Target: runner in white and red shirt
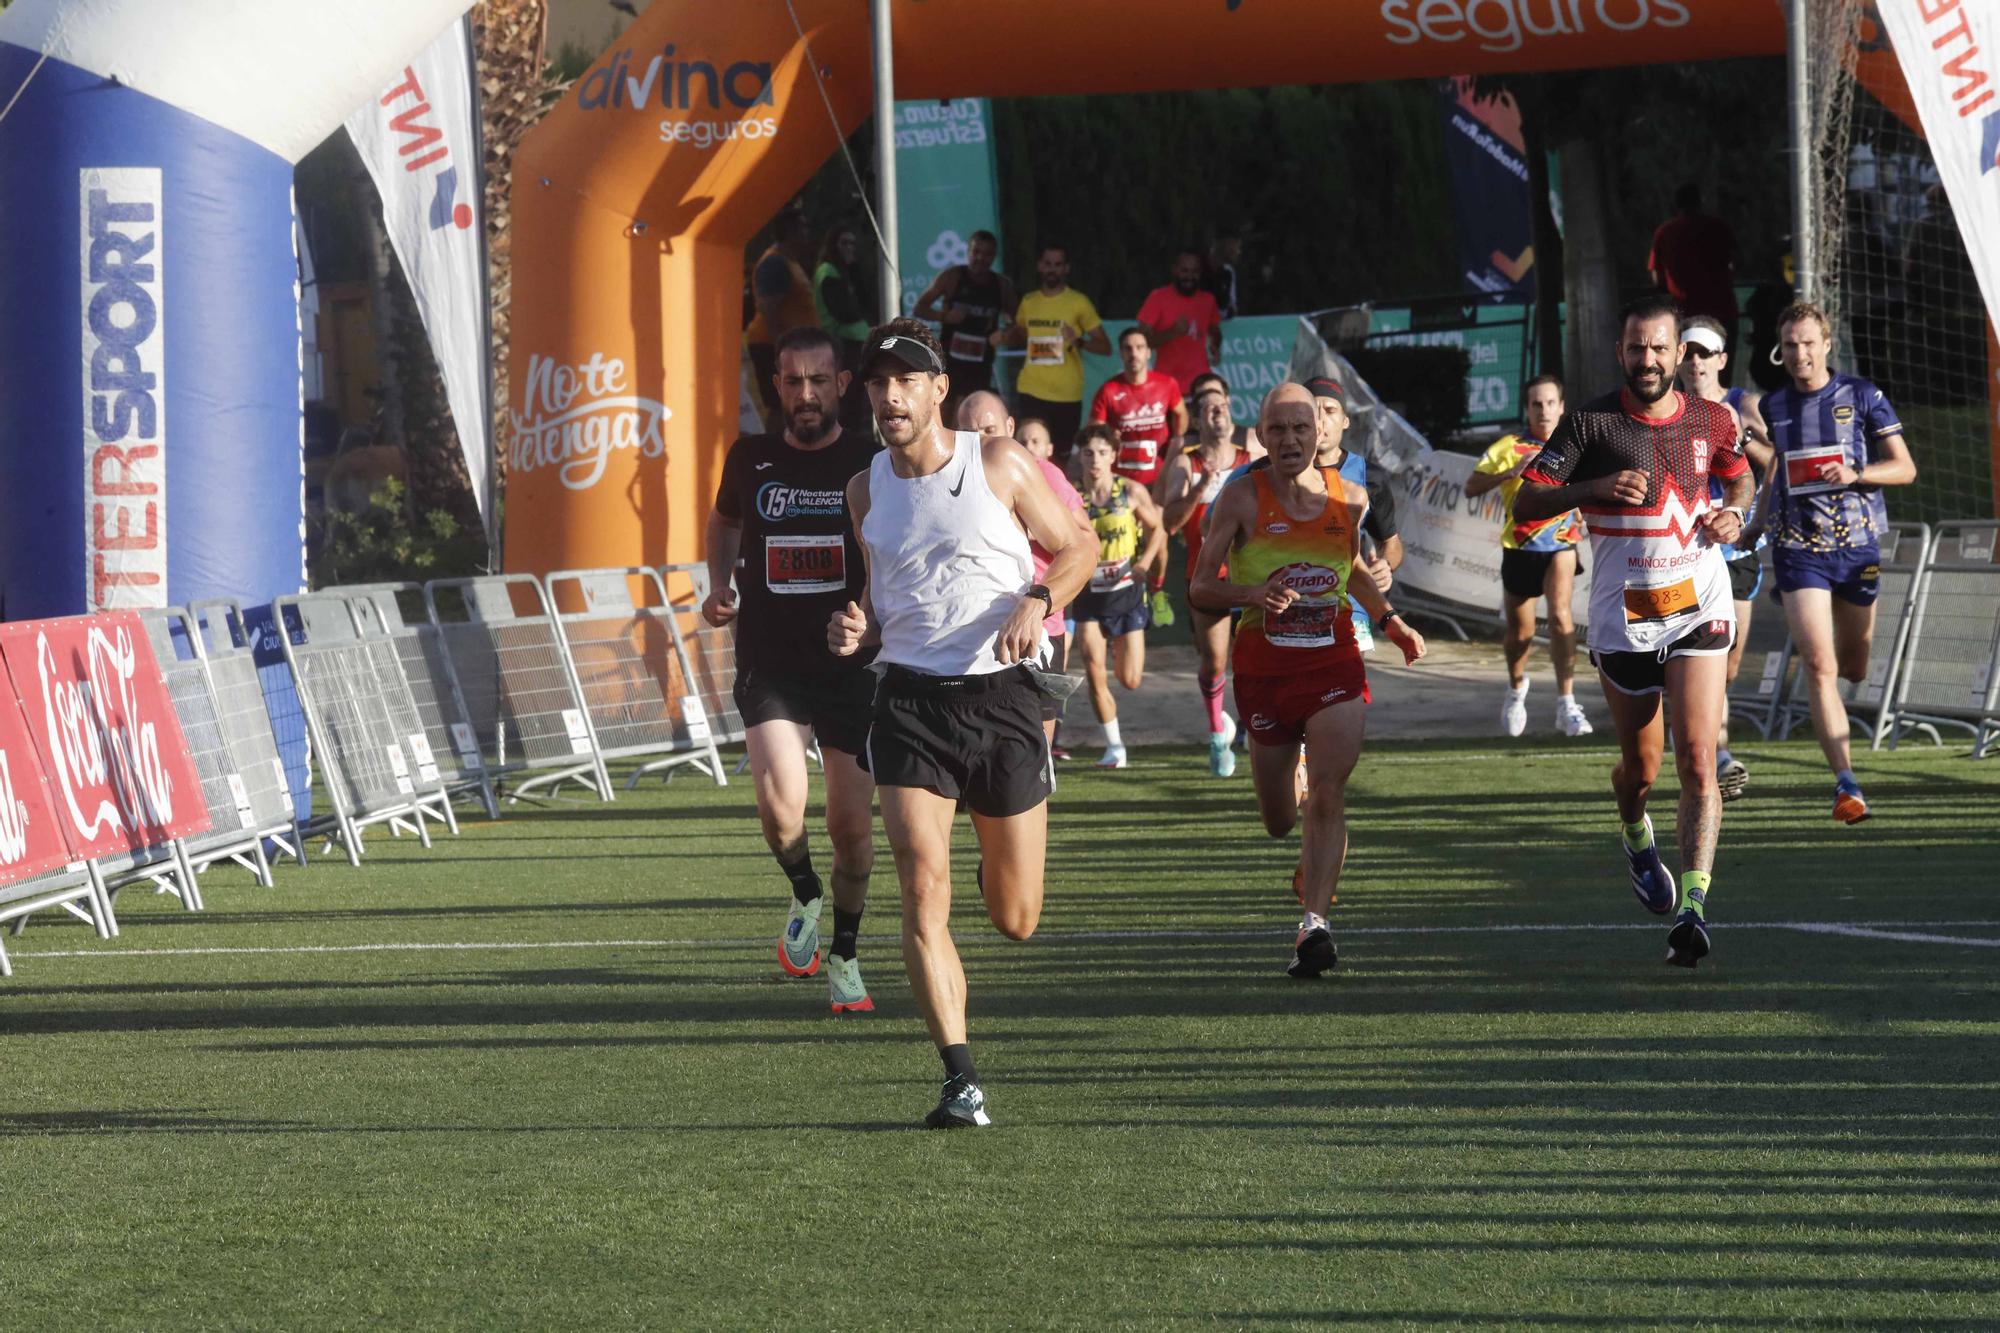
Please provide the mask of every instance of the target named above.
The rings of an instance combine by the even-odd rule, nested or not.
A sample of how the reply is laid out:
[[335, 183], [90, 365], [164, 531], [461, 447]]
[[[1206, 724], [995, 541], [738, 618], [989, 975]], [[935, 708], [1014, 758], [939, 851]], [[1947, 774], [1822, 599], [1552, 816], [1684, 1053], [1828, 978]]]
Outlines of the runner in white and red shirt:
[[[1188, 410], [1176, 379], [1152, 370], [1152, 346], [1145, 328], [1136, 325], [1121, 333], [1118, 346], [1124, 371], [1101, 385], [1088, 412], [1089, 421], [1109, 424], [1118, 432], [1120, 446], [1113, 472], [1153, 492], [1168, 459], [1188, 434]], [[1156, 561], [1142, 571], [1150, 594], [1149, 612], [1153, 625], [1172, 626], [1175, 618], [1165, 593], [1166, 553], [1163, 545]]]
[[[1754, 487], [1734, 415], [1726, 406], [1677, 391], [1675, 374], [1685, 350], [1676, 309], [1658, 293], [1634, 301], [1624, 311], [1618, 352], [1626, 388], [1567, 412], [1548, 444], [1524, 472], [1513, 510], [1517, 522], [1536, 522], [1580, 508], [1587, 526], [1594, 565], [1588, 639], [1621, 744], [1621, 758], [1612, 775], [1634, 890], [1649, 910], [1665, 915], [1676, 908], [1675, 882], [1660, 860], [1645, 806], [1663, 754], [1662, 693], [1672, 698], [1679, 791], [1677, 830], [1683, 871], [1667, 962], [1692, 968], [1710, 951], [1705, 912], [1722, 810], [1713, 753], [1725, 707], [1726, 658], [1735, 629], [1732, 589], [1721, 549], [1737, 538]], [[1725, 482], [1721, 506], [1710, 502], [1710, 475]]]

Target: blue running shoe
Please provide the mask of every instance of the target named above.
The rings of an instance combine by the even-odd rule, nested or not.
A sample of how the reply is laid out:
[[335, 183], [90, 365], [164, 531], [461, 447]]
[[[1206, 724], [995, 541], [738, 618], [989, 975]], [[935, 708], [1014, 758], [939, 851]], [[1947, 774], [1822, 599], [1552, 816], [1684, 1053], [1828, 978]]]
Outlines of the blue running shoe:
[[1671, 965], [1693, 969], [1712, 951], [1704, 917], [1691, 906], [1680, 913], [1668, 936], [1668, 952], [1665, 961]]
[[1634, 893], [1643, 906], [1655, 915], [1665, 915], [1673, 910], [1677, 899], [1676, 884], [1660, 858], [1656, 841], [1651, 841], [1652, 826], [1649, 815], [1645, 821], [1649, 837], [1649, 846], [1637, 852], [1620, 840], [1628, 860]]

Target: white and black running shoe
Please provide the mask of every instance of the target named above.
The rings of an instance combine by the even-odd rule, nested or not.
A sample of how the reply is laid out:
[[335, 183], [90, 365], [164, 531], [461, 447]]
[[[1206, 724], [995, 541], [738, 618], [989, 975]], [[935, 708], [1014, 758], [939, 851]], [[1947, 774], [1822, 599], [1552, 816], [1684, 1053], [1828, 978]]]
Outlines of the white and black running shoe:
[[945, 1081], [939, 1102], [925, 1118], [925, 1127], [935, 1129], [952, 1129], [989, 1126], [991, 1122], [986, 1110], [983, 1092], [977, 1083], [961, 1074]]
[[1295, 956], [1286, 969], [1287, 975], [1299, 979], [1315, 978], [1334, 968], [1337, 962], [1337, 950], [1329, 930], [1322, 924], [1299, 930], [1295, 946]]

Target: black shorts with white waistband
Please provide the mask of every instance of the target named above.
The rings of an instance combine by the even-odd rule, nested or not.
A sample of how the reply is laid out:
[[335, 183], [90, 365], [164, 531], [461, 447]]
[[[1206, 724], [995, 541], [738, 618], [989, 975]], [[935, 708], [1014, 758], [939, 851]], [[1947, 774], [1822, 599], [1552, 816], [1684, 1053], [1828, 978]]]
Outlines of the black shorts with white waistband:
[[1727, 654], [1733, 642], [1735, 627], [1731, 620], [1702, 620], [1690, 630], [1661, 649], [1646, 651], [1590, 651], [1590, 660], [1607, 682], [1624, 694], [1633, 695], [1664, 693], [1667, 662], [1674, 657], [1720, 655]]
[[889, 665], [884, 670], [863, 762], [880, 786], [920, 788], [957, 801], [981, 816], [1005, 817], [1023, 813], [1046, 801], [1054, 789], [1054, 772], [1042, 724], [1044, 693], [1024, 665], [975, 676], [939, 677]]

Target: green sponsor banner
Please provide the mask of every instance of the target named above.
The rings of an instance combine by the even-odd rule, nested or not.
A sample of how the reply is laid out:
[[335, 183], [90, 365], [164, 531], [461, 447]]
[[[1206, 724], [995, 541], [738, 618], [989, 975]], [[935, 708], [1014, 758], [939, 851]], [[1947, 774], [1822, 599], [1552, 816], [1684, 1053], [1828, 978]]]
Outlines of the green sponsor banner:
[[906, 314], [940, 271], [965, 261], [969, 234], [984, 229], [998, 234], [998, 206], [990, 103], [983, 99], [897, 102], [895, 135], [897, 170], [899, 245], [898, 262], [902, 287], [901, 310]]
[[[1224, 323], [1222, 350], [1213, 367], [1230, 385], [1232, 414], [1241, 425], [1254, 422], [1265, 392], [1287, 379], [1298, 321], [1297, 315], [1244, 316]], [[1086, 408], [1100, 385], [1121, 372], [1122, 366], [1116, 355], [1098, 356], [1085, 352]], [[1114, 341], [1132, 319], [1106, 319], [1107, 336]]]
[[1519, 392], [1527, 356], [1527, 307], [1515, 303], [1481, 304], [1471, 307], [1471, 318], [1451, 326], [1411, 331], [1412, 313], [1408, 307], [1377, 307], [1371, 312], [1369, 347], [1456, 345], [1465, 349], [1469, 362], [1466, 379], [1468, 424], [1508, 424], [1520, 420]]

